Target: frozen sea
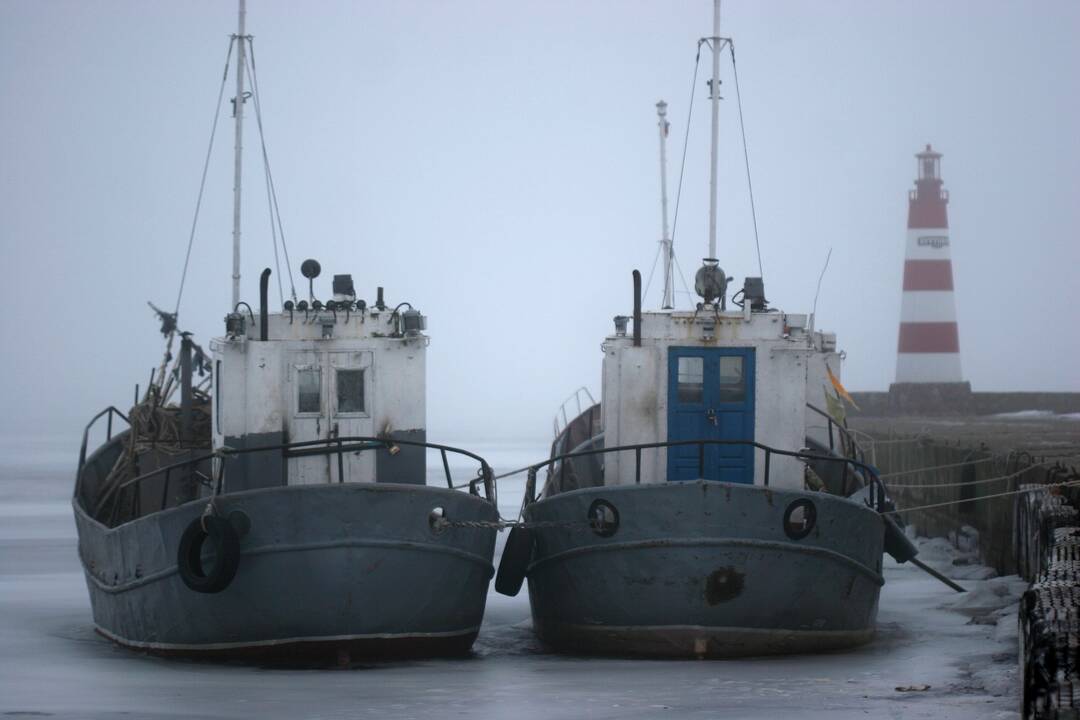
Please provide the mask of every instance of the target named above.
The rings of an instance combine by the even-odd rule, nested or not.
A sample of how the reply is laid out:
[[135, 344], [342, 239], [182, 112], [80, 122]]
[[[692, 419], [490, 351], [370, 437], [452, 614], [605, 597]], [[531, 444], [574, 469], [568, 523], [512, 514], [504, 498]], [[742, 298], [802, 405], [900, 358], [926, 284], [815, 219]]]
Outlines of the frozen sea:
[[[822, 718], [1018, 718], [1016, 600], [1025, 585], [1015, 577], [999, 578], [940, 540], [922, 542], [922, 558], [970, 588], [958, 595], [913, 567], [887, 562], [876, 639], [865, 647], [844, 653], [722, 661], [666, 661], [565, 657], [546, 652], [532, 637], [527, 594], [510, 599], [491, 591], [482, 630], [471, 658], [358, 664], [346, 669], [290, 668], [157, 659], [118, 648], [94, 633], [84, 579], [76, 556], [76, 540], [69, 499], [77, 451], [76, 438], [6, 437], [0, 439], [0, 717], [111, 718], [453, 718], [735, 718], [812, 720]], [[547, 453], [544, 441], [518, 444], [458, 443], [485, 456], [500, 473], [540, 459]], [[520, 477], [500, 482], [500, 506], [505, 517], [516, 513], [524, 480]]]

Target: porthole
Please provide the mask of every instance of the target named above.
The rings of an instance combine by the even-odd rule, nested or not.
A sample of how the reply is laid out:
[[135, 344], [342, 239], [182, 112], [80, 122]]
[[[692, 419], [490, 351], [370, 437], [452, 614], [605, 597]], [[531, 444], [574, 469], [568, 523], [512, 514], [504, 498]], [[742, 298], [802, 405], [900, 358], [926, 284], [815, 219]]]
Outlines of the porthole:
[[588, 510], [587, 517], [593, 532], [602, 537], [610, 537], [617, 532], [620, 520], [618, 510], [609, 501], [598, 499], [593, 501]]
[[793, 540], [800, 540], [807, 536], [814, 529], [816, 522], [816, 507], [811, 500], [803, 498], [794, 501], [787, 506], [783, 518], [783, 526], [785, 534]]

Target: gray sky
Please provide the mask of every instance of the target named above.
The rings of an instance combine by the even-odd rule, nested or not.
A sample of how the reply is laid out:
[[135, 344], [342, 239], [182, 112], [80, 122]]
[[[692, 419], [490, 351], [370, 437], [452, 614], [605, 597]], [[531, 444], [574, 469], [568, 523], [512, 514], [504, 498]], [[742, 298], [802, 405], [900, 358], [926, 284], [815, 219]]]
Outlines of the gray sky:
[[[697, 38], [711, 32], [711, 3], [701, 0], [293, 2], [249, 0], [267, 137], [294, 270], [305, 256], [321, 261], [324, 298], [333, 273], [352, 272], [360, 295], [371, 300], [380, 284], [394, 303], [408, 300], [429, 315], [428, 432], [438, 439], [543, 438], [561, 399], [582, 383], [598, 392], [602, 342], [614, 315], [630, 311], [632, 268], [649, 273], [660, 234], [655, 101], [666, 98], [672, 123], [669, 178], [675, 188]], [[1080, 337], [1072, 323], [1080, 261], [1079, 2], [731, 2], [724, 5], [724, 34], [735, 38], [768, 297], [787, 312], [807, 312], [828, 247], [834, 251], [818, 304], [819, 326], [835, 330], [848, 355], [843, 374], [850, 389], [886, 389], [894, 374], [908, 191], [916, 174], [913, 154], [928, 142], [943, 151], [964, 373], [976, 390], [1080, 390]], [[236, 31], [234, 3], [0, 0], [0, 224], [4, 421], [6, 431], [41, 422], [70, 434], [106, 403], [125, 408], [163, 349], [146, 301], [173, 306], [229, 33]], [[231, 287], [231, 126], [222, 122], [180, 319], [204, 343], [221, 332]], [[719, 258], [736, 283], [757, 271], [730, 69], [725, 63]], [[692, 275], [704, 253], [707, 221], [707, 57], [703, 56], [675, 248], [683, 269]], [[255, 304], [259, 271], [273, 259], [254, 123], [249, 123], [242, 295]], [[659, 281], [654, 279], [646, 306], [658, 306]]]

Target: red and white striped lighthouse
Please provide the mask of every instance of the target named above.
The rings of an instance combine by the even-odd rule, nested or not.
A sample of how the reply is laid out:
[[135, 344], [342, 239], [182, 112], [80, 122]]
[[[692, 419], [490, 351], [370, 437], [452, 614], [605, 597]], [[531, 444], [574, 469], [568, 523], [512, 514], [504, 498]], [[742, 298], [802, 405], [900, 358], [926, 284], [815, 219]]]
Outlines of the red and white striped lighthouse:
[[915, 189], [909, 192], [909, 211], [896, 377], [896, 383], [954, 383], [962, 381], [947, 218], [948, 195], [940, 175], [940, 155], [927, 144], [925, 151], [918, 153], [918, 176]]

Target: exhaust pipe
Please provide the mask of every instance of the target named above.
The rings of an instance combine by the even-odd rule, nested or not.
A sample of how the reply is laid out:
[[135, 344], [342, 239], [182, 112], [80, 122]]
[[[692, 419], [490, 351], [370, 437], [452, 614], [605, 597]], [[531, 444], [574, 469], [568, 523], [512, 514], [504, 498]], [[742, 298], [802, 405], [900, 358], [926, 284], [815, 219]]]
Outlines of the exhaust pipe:
[[633, 338], [633, 346], [637, 347], [641, 347], [641, 325], [642, 321], [641, 308], [641, 273], [637, 270], [633, 270], [634, 297], [633, 316], [634, 323]]
[[261, 273], [260, 280], [260, 341], [268, 341], [268, 292], [269, 278], [271, 274], [271, 270], [267, 268]]

